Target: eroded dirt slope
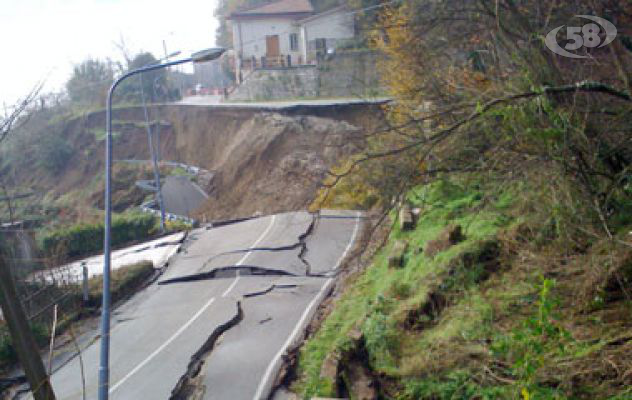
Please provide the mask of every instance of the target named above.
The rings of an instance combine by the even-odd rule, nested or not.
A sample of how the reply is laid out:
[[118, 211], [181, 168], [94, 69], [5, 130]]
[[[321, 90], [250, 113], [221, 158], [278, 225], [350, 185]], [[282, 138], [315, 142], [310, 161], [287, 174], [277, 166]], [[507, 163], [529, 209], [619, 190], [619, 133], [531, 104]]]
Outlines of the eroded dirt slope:
[[[211, 219], [230, 218], [248, 216], [258, 211], [264, 213], [302, 209], [311, 201], [328, 168], [346, 155], [363, 146], [364, 127], [370, 126], [379, 116], [379, 106], [357, 105], [310, 108], [306, 107], [280, 111], [245, 108], [220, 108], [164, 105], [150, 108], [155, 128], [160, 132], [159, 146], [162, 160], [178, 162], [200, 167], [216, 173], [214, 181], [204, 186], [212, 196], [196, 214]], [[95, 217], [94, 211], [102, 208], [105, 141], [105, 112], [94, 112], [79, 117], [61, 118], [34, 133], [24, 144], [23, 156], [10, 164], [12, 170], [0, 171], [3, 175], [40, 195], [32, 202], [50, 204], [69, 220]], [[114, 160], [149, 160], [148, 146], [142, 108], [131, 107], [114, 110]], [[114, 192], [115, 207], [118, 212], [135, 205], [147, 195], [132, 185], [136, 179], [147, 179], [150, 174], [149, 165], [122, 163], [115, 163]], [[28, 149], [35, 147], [39, 138], [49, 134], [59, 135], [73, 150], [62, 167], [54, 171], [41, 167], [34, 152]], [[174, 173], [173, 169], [163, 167], [162, 174]]]
[[362, 143], [362, 128], [343, 120], [310, 115], [288, 115], [272, 112], [258, 112], [237, 123], [226, 126], [214, 126], [212, 120], [205, 128], [200, 120], [195, 131], [183, 126], [180, 130], [176, 124], [178, 154], [191, 154], [194, 163], [216, 172], [215, 189], [207, 203], [198, 211], [198, 215], [212, 219], [251, 215], [257, 212], [267, 213], [305, 208], [313, 198], [328, 169], [344, 156], [358, 150]]

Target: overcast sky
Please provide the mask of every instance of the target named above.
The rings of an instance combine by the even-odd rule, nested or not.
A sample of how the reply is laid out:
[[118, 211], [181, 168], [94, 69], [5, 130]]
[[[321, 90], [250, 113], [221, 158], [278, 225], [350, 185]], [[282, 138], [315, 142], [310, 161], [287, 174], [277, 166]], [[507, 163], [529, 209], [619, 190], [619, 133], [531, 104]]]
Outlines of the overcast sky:
[[214, 46], [214, 35], [218, 24], [213, 15], [217, 0], [4, 0], [0, 1], [0, 103], [12, 104], [41, 79], [46, 79], [45, 92], [58, 91], [69, 76], [73, 65], [89, 57], [121, 59], [121, 54], [114, 44], [122, 37], [132, 54], [141, 50], [153, 52], [157, 57], [163, 55], [162, 40], [166, 41], [169, 53], [180, 49], [186, 56], [192, 51]]

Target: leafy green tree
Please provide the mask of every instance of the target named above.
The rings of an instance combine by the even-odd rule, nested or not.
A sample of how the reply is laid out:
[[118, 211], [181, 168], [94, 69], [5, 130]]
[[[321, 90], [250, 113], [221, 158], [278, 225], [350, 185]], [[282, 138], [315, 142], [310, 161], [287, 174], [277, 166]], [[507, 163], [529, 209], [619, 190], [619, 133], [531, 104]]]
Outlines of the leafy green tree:
[[[117, 100], [136, 103], [142, 102], [142, 95], [144, 92], [145, 100], [149, 102], [169, 100], [173, 98], [173, 92], [170, 87], [167, 77], [167, 71], [164, 69], [159, 69], [154, 71], [150, 71], [129, 79], [122, 83], [121, 87], [117, 91]], [[127, 65], [126, 72], [160, 62], [154, 55], [149, 52], [141, 52], [132, 57]]]
[[103, 105], [107, 96], [107, 92], [113, 81], [114, 72], [110, 61], [103, 61], [96, 59], [87, 59], [74, 67], [71, 77], [66, 84], [66, 89], [72, 102], [76, 104], [92, 106], [99, 105]]

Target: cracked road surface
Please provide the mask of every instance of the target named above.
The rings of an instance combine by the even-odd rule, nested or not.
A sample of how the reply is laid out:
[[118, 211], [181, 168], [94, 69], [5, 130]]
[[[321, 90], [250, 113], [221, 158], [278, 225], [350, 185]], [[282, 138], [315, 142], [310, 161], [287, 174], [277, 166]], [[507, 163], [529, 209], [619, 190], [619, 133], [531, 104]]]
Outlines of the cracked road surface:
[[[250, 400], [265, 399], [269, 397], [285, 351], [297, 341], [317, 306], [332, 285], [336, 270], [353, 246], [361, 228], [360, 213], [331, 211], [318, 216], [303, 212], [287, 213], [253, 219], [210, 229], [202, 228], [192, 232], [159, 281], [138, 294], [116, 310], [112, 320], [110, 393], [112, 399], [153, 399], [186, 398], [193, 395], [203, 399]], [[82, 399], [81, 361], [84, 367], [86, 384], [86, 398], [96, 398], [98, 369], [99, 343], [97, 339], [82, 352], [82, 360], [76, 357], [57, 370], [51, 378], [58, 399]]]

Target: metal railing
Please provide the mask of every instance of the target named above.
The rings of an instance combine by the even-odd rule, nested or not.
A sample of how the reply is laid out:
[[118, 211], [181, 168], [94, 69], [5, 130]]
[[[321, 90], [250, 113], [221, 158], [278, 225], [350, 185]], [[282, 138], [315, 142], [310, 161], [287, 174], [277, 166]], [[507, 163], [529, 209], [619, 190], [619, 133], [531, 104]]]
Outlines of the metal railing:
[[303, 65], [304, 63], [301, 56], [293, 57], [289, 54], [285, 55], [267, 56], [244, 58], [241, 63], [242, 65], [242, 70], [246, 71], [250, 70], [270, 68], [289, 67]]

